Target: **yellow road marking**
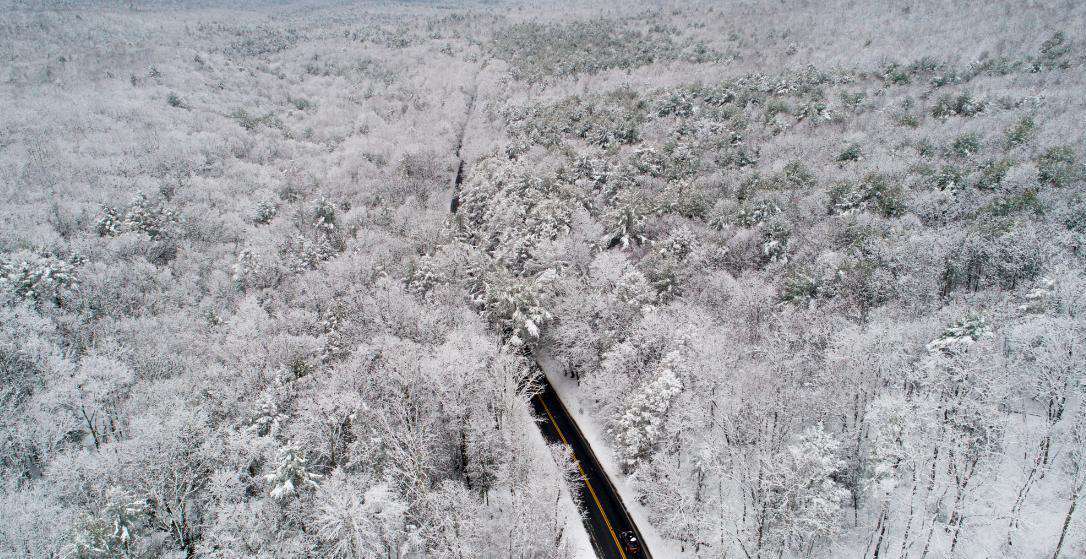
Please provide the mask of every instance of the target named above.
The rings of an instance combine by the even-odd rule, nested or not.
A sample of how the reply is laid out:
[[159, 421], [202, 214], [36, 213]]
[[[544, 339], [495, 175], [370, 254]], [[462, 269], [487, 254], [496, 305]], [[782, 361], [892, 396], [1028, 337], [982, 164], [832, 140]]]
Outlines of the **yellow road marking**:
[[[574, 457], [574, 461], [577, 466], [583, 480], [600, 512], [620, 554], [623, 559], [627, 559], [625, 552], [592, 486], [587, 478], [586, 474], [578, 460]], [[572, 448], [559, 427], [547, 405], [546, 405], [541, 396], [537, 395], [540, 403], [543, 407], [549, 419], [562, 441], [572, 452]]]

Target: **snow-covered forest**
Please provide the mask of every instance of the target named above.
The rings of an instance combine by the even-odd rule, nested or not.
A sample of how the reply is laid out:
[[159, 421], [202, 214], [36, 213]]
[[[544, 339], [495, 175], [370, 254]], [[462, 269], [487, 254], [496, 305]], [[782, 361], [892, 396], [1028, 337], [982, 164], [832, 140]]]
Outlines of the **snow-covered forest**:
[[1083, 558], [1086, 550], [1086, 4], [1067, 0], [748, 2], [8, 2], [0, 18], [0, 558], [593, 558], [578, 510], [577, 467], [565, 447], [545, 444], [529, 402], [548, 372], [632, 507], [656, 559], [763, 558]]

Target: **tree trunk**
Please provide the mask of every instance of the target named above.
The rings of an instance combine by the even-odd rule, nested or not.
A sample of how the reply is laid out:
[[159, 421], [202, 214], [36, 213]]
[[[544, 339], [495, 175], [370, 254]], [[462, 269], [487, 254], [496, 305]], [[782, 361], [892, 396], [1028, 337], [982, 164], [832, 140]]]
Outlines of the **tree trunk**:
[[91, 434], [93, 438], [96, 450], [100, 449], [100, 438], [95, 423], [94, 419], [87, 414], [85, 407], [81, 406], [80, 410]]
[[[920, 559], [925, 559], [930, 549], [930, 543], [933, 536], [935, 525], [937, 521], [937, 516], [933, 515], [923, 550]], [[937, 511], [941, 506], [946, 493], [946, 489], [936, 502], [934, 508]]]
[[883, 512], [880, 517], [877, 530], [878, 534], [873, 553], [872, 559], [879, 559], [882, 544], [884, 540], [887, 529], [888, 511], [888, 502], [884, 504]]
[[912, 488], [910, 493], [909, 508], [909, 513], [906, 526], [904, 531], [900, 556], [904, 559], [908, 547], [909, 539], [914, 518], [915, 512], [915, 500], [918, 487], [915, 470], [913, 470], [911, 478], [912, 480]]
[[1010, 512], [1010, 518], [1006, 543], [1007, 546], [1013, 546], [1013, 536], [1019, 525], [1019, 519], [1024, 502], [1030, 491], [1039, 468], [1039, 459], [1034, 464], [1022, 486], [1020, 487], [1015, 501]]
[[1063, 523], [1059, 539], [1055, 550], [1052, 559], [1058, 559], [1060, 553], [1062, 549], [1068, 529], [1071, 523], [1077, 504], [1081, 487], [1076, 487], [1071, 496], [1071, 502]]

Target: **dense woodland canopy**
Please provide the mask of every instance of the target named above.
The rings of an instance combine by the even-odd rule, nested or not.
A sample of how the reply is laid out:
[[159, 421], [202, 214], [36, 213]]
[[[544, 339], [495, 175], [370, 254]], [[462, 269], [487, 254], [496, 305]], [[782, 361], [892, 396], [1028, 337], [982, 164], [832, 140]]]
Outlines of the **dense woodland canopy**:
[[1067, 1], [917, 2], [570, 3], [169, 4], [15, 3], [0, 19], [0, 557], [479, 557], [566, 558], [574, 553], [563, 500], [573, 469], [562, 450], [541, 448], [526, 401], [537, 387], [533, 360], [546, 354], [577, 378], [588, 416], [606, 428], [605, 446], [632, 480], [653, 529], [685, 557], [1086, 557], [1086, 178], [1086, 6]]

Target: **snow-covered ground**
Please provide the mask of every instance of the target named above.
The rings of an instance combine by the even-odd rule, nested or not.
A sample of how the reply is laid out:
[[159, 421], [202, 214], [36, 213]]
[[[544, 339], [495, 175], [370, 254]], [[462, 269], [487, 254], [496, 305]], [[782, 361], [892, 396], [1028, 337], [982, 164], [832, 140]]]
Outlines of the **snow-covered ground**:
[[616, 460], [615, 455], [605, 436], [603, 427], [594, 420], [586, 411], [586, 407], [582, 402], [582, 393], [579, 386], [575, 380], [563, 374], [562, 366], [558, 363], [546, 352], [540, 352], [537, 358], [547, 378], [560, 397], [594, 451], [603, 469], [612, 482], [654, 556], [660, 559], [680, 559], [690, 556], [682, 552], [678, 542], [664, 538], [655, 529], [648, 520], [648, 512], [640, 503], [640, 495], [631, 479], [623, 474]]

